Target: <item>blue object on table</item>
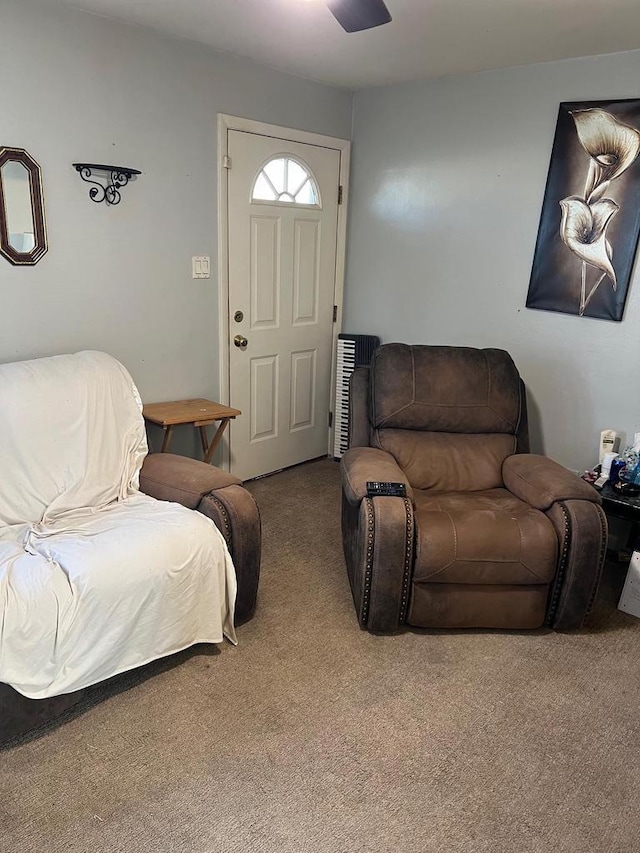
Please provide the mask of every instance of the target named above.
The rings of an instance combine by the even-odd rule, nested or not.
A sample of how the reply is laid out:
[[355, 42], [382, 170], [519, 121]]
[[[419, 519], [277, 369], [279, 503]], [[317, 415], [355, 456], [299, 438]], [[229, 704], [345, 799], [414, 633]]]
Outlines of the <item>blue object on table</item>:
[[622, 473], [625, 468], [626, 464], [624, 459], [620, 458], [617, 458], [612, 461], [610, 471], [610, 475], [609, 480], [612, 485], [614, 485], [620, 481], [623, 475]]

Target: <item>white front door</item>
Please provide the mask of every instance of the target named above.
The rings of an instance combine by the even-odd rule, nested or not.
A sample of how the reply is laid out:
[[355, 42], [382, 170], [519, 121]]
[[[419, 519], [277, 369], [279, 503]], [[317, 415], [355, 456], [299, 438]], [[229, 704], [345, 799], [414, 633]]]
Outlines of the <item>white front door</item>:
[[230, 426], [230, 470], [243, 479], [259, 476], [327, 453], [328, 421], [331, 393], [332, 337], [336, 259], [340, 150], [237, 130], [228, 130], [228, 220], [230, 376], [230, 405], [243, 413]]

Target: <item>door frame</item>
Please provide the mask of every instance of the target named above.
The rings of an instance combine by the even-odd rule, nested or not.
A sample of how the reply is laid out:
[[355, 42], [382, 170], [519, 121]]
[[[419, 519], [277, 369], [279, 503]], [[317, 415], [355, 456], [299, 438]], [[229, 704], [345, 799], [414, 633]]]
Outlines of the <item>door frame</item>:
[[[228, 156], [228, 130], [236, 130], [293, 142], [305, 143], [340, 151], [339, 183], [342, 188], [342, 198], [338, 208], [336, 258], [334, 282], [334, 304], [337, 308], [335, 321], [332, 326], [331, 381], [328, 415], [329, 411], [335, 412], [335, 399], [337, 344], [338, 335], [342, 327], [343, 300], [345, 267], [347, 214], [349, 195], [348, 179], [349, 175], [351, 142], [347, 140], [267, 123], [218, 112], [217, 132], [218, 136], [217, 179], [218, 183], [218, 250], [217, 269], [218, 273], [219, 395], [220, 402], [228, 405], [230, 397], [230, 368], [229, 359], [230, 335], [229, 312], [228, 203], [228, 169], [225, 164]], [[230, 444], [223, 441], [221, 466], [225, 471], [230, 469]], [[332, 456], [334, 427], [327, 424], [327, 453]]]

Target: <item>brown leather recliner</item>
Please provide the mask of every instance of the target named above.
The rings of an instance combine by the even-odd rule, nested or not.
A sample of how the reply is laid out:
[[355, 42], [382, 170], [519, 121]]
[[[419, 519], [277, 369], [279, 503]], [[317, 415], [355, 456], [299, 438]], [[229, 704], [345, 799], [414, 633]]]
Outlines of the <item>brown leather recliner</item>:
[[[140, 475], [140, 490], [146, 494], [161, 500], [173, 501], [200, 512], [211, 518], [223, 535], [234, 563], [237, 580], [235, 615], [235, 625], [249, 620], [255, 611], [260, 570], [261, 548], [261, 528], [259, 511], [254, 498], [237, 477], [200, 461], [168, 453], [155, 453], [145, 458]], [[45, 699], [28, 699], [6, 684], [0, 682], [0, 744], [50, 721], [91, 695], [93, 687]]]
[[[394, 344], [380, 346], [368, 367], [355, 370], [350, 383], [350, 448], [342, 459], [343, 504], [342, 521], [344, 551], [359, 624], [368, 630], [393, 630], [404, 624], [427, 628], [467, 628], [532, 629], [546, 624], [557, 629], [578, 629], [595, 599], [605, 554], [608, 528], [597, 491], [550, 458], [529, 453], [525, 389], [511, 357], [503, 350]], [[367, 496], [367, 481], [403, 482], [407, 497]]]
[[235, 567], [237, 580], [237, 591], [235, 609], [235, 625], [240, 624], [250, 619], [255, 610], [258, 588], [261, 553], [261, 528], [259, 511], [253, 495], [243, 487], [241, 479], [211, 465], [183, 456], [166, 453], [153, 453], [145, 458], [140, 475], [140, 488], [142, 492], [157, 499], [175, 502], [196, 510], [212, 519], [224, 537]]

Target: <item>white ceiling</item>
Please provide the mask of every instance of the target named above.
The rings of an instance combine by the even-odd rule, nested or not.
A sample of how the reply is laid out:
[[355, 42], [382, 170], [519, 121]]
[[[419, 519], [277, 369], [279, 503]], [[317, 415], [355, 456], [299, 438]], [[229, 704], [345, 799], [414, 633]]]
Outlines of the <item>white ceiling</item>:
[[385, 0], [394, 20], [388, 25], [358, 33], [345, 34], [322, 0], [55, 0], [76, 7], [210, 45], [217, 49], [241, 55], [290, 73], [353, 89], [410, 80], [492, 69], [579, 56], [609, 53], [640, 48], [640, 0]]

